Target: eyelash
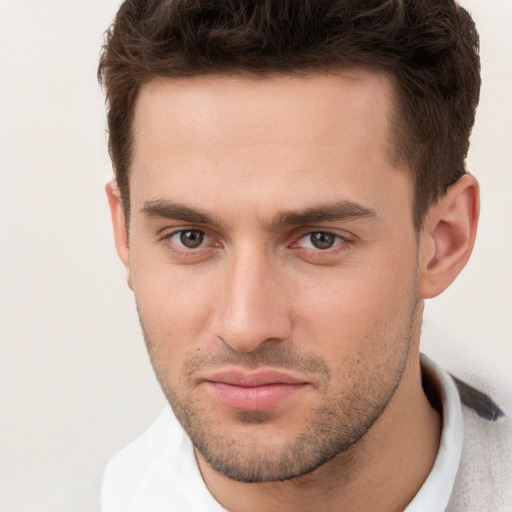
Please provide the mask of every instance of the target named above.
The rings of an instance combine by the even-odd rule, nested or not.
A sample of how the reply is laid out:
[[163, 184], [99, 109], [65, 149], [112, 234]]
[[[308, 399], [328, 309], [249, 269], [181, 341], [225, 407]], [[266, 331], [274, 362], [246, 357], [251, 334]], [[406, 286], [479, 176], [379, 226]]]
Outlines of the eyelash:
[[[291, 245], [291, 247], [299, 251], [303, 259], [312, 261], [329, 263], [351, 249], [355, 241], [353, 238], [335, 232], [319, 229], [321, 230], [312, 230], [302, 234]], [[328, 234], [335, 237], [335, 245], [326, 249], [317, 249], [301, 247], [299, 246], [299, 242], [316, 233]]]
[[[197, 255], [197, 251], [203, 251], [209, 247], [200, 246], [196, 249], [192, 249], [183, 247], [172, 241], [172, 238], [176, 235], [188, 232], [194, 232], [201, 233], [205, 237], [212, 238], [204, 229], [194, 228], [180, 228], [164, 234], [164, 235], [159, 238], [159, 242], [163, 242], [166, 243], [173, 253], [180, 257], [189, 258]], [[211, 250], [215, 247], [210, 247]], [[219, 246], [221, 244], [215, 244]]]
[[320, 234], [334, 237], [333, 245], [324, 249], [312, 247], [310, 248], [304, 248], [313, 251], [324, 252], [331, 251], [335, 248], [341, 245], [352, 242], [349, 238], [333, 232], [329, 231], [321, 230], [316, 231], [310, 231], [306, 233], [299, 237], [297, 241], [292, 244], [294, 246], [299, 245], [300, 241], [310, 239], [312, 235]]
[[[290, 244], [287, 246], [301, 252], [306, 253], [309, 259], [313, 258], [317, 259], [335, 256], [349, 249], [354, 243], [354, 239], [326, 230], [313, 230], [303, 233]], [[159, 242], [167, 242], [169, 247], [173, 253], [179, 257], [186, 258], [191, 258], [197, 255], [198, 252], [207, 249], [214, 249], [222, 246], [220, 243], [216, 242], [216, 247], [200, 246], [196, 249], [184, 248], [171, 240], [175, 236], [187, 232], [195, 232], [200, 233], [205, 237], [213, 239], [215, 238], [208, 234], [204, 229], [187, 227], [174, 230], [165, 234], [159, 238]], [[299, 242], [317, 233], [321, 233], [327, 235], [332, 235], [335, 239], [334, 246], [325, 249], [300, 247]]]

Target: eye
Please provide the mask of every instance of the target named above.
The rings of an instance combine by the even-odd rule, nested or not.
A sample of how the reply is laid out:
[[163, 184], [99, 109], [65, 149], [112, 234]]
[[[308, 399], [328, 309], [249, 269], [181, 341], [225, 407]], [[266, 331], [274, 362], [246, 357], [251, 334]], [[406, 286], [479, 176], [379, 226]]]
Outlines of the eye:
[[309, 249], [327, 250], [331, 248], [340, 244], [343, 240], [340, 236], [330, 232], [317, 231], [309, 233], [301, 238], [298, 243], [301, 247]]
[[182, 247], [189, 249], [195, 249], [201, 246], [204, 241], [206, 236], [204, 232], [199, 230], [182, 230], [174, 233], [170, 236], [170, 240]]
[[210, 233], [198, 227], [181, 227], [160, 236], [158, 242], [162, 244], [162, 248], [164, 252], [173, 262], [191, 264], [203, 262], [214, 257], [216, 250], [222, 248], [222, 244], [214, 232]]

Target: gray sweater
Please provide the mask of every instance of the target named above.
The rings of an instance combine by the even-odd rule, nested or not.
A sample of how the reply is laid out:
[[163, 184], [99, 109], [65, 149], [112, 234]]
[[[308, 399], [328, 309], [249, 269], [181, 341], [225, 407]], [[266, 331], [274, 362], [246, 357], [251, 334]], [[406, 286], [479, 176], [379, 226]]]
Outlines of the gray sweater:
[[487, 395], [458, 380], [454, 379], [460, 394], [464, 421], [464, 439], [461, 460], [454, 487], [446, 512], [512, 512], [512, 422]]

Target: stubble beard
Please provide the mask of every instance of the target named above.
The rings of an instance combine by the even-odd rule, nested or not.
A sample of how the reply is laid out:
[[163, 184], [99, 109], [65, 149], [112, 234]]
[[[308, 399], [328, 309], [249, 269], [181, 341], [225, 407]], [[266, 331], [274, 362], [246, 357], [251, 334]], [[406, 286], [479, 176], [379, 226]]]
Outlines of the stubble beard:
[[[239, 353], [224, 343], [217, 353], [193, 357], [186, 362], [175, 387], [170, 384], [168, 365], [156, 354], [159, 341], [150, 336], [141, 316], [141, 323], [152, 364], [163, 391], [177, 418], [190, 438], [195, 448], [214, 470], [232, 480], [248, 483], [276, 482], [292, 479], [307, 474], [361, 442], [388, 405], [400, 383], [408, 357], [413, 318], [412, 312], [400, 331], [384, 342], [375, 340], [367, 345], [368, 350], [357, 359], [359, 363], [350, 368], [351, 379], [334, 390], [331, 385], [331, 376], [327, 363], [317, 356], [300, 354], [291, 347], [277, 344], [264, 344], [252, 353]], [[200, 369], [220, 367], [227, 364], [251, 368], [262, 366], [294, 369], [315, 375], [318, 382], [318, 406], [311, 409], [301, 431], [280, 445], [262, 443], [250, 435], [251, 430], [243, 434], [217, 422], [208, 416], [194, 393], [194, 377]], [[275, 412], [271, 411], [232, 411], [238, 425], [245, 425], [255, 429], [272, 423]], [[374, 361], [379, 348], [387, 347], [384, 360]], [[368, 373], [368, 362], [374, 364]]]

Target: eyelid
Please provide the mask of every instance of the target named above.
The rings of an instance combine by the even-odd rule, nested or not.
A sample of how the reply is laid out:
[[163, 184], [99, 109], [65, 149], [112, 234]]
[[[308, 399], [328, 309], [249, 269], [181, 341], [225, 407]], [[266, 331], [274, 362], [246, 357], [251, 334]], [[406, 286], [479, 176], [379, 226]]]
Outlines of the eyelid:
[[[298, 246], [308, 250], [318, 251], [325, 252], [335, 248], [345, 241], [340, 235], [333, 233], [325, 231], [314, 231], [306, 234], [300, 237], [297, 241]], [[311, 236], [319, 233], [326, 235], [331, 235], [333, 239], [332, 245], [323, 249], [315, 246], [311, 240]], [[311, 247], [306, 247], [300, 244], [306, 242]]]
[[[198, 226], [182, 226], [170, 226], [159, 231], [156, 243], [160, 244], [170, 260], [178, 264], [196, 264], [210, 260], [212, 256], [216, 253], [216, 249], [223, 247], [216, 235], [209, 230]], [[193, 231], [200, 232], [204, 234], [203, 240], [199, 246], [192, 248], [187, 247], [178, 241], [172, 238], [186, 231]]]
[[168, 227], [160, 230], [157, 234], [159, 240], [168, 239], [176, 234], [188, 231], [196, 231], [201, 232], [210, 237], [212, 237], [207, 228], [199, 226], [187, 225], [181, 225], [179, 226]]
[[[315, 228], [306, 230], [302, 230], [295, 236], [290, 248], [296, 250], [302, 259], [318, 264], [322, 263], [327, 264], [330, 262], [335, 262], [347, 252], [352, 249], [357, 238], [353, 235], [344, 231], [341, 233], [335, 229]], [[325, 249], [310, 247], [305, 247], [299, 244], [301, 240], [316, 233], [332, 234], [336, 239], [334, 245]]]
[[312, 235], [316, 233], [322, 233], [331, 235], [343, 241], [347, 242], [351, 242], [355, 241], [355, 236], [345, 231], [339, 230], [332, 228], [309, 228], [302, 229], [296, 233], [294, 238], [297, 241]]
[[[308, 226], [296, 231], [292, 241], [288, 246], [289, 248], [302, 251], [307, 254], [307, 257], [313, 257], [318, 258], [334, 256], [349, 249], [354, 243], [357, 237], [345, 231], [341, 233], [337, 230], [332, 228], [317, 228]], [[183, 225], [162, 229], [158, 235], [157, 241], [169, 244], [169, 250], [180, 256], [192, 257], [197, 253], [206, 251], [218, 248], [222, 248], [223, 244], [219, 241], [219, 237], [214, 233], [212, 234], [209, 229], [202, 226]], [[323, 233], [332, 235], [335, 239], [333, 246], [323, 249], [312, 247], [305, 247], [300, 245], [300, 241], [316, 233]], [[196, 231], [204, 234], [204, 239], [202, 244], [195, 248], [189, 248], [172, 239], [175, 236], [188, 231]]]

